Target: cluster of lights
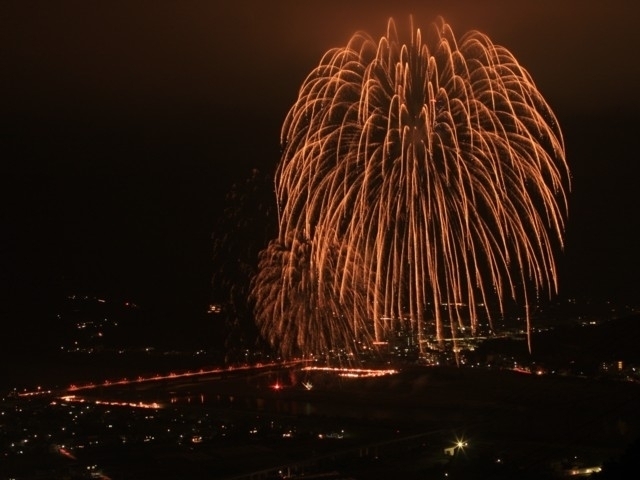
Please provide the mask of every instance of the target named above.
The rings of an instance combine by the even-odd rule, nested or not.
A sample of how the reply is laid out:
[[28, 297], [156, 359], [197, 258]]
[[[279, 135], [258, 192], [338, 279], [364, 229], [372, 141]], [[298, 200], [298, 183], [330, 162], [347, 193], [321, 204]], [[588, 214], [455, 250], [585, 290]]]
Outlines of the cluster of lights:
[[115, 401], [99, 400], [95, 400], [91, 401], [84, 398], [73, 395], [67, 395], [60, 397], [59, 396], [60, 400], [67, 402], [84, 403], [92, 402], [97, 405], [117, 406], [126, 407], [149, 409], [159, 409], [163, 407], [155, 402], [151, 403], [139, 402], [123, 402]]
[[589, 475], [593, 473], [598, 473], [602, 471], [602, 468], [599, 466], [595, 466], [593, 467], [578, 468], [570, 470], [569, 469], [568, 475], [571, 476], [584, 476]]
[[40, 387], [37, 387], [37, 390], [28, 392], [28, 391], [23, 392], [18, 394], [19, 397], [30, 397], [34, 396], [47, 395], [52, 393], [52, 391], [50, 390], [44, 390]]
[[339, 376], [344, 377], [354, 378], [377, 377], [396, 374], [399, 372], [394, 369], [366, 369], [350, 368], [328, 367], [317, 367], [309, 366], [302, 369], [308, 371], [319, 371], [335, 373]]

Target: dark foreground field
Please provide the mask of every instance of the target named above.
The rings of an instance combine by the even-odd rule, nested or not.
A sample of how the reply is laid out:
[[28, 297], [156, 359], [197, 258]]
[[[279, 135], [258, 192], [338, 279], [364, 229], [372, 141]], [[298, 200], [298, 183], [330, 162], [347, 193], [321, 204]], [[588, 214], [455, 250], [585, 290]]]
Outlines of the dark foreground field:
[[[207, 415], [240, 425], [269, 420], [290, 429], [296, 441], [284, 441], [279, 433], [231, 444], [215, 442], [198, 447], [201, 464], [218, 465], [208, 478], [226, 478], [262, 470], [264, 475], [288, 468], [310, 471], [314, 469], [337, 470], [354, 478], [386, 478], [393, 472], [404, 478], [420, 478], [427, 474], [439, 475], [449, 468], [449, 478], [506, 478], [516, 473], [522, 478], [542, 478], [564, 474], [575, 468], [602, 464], [606, 460], [619, 457], [633, 440], [640, 436], [640, 384], [550, 376], [527, 375], [510, 371], [424, 367], [407, 369], [398, 374], [379, 378], [355, 379], [337, 377], [332, 374], [294, 370], [269, 370], [234, 376], [222, 376], [91, 390], [86, 395], [115, 400], [156, 401], [173, 410], [207, 411]], [[456, 439], [463, 439], [468, 444], [453, 457], [444, 456], [444, 449], [453, 445]], [[318, 444], [317, 435], [343, 431], [342, 438]], [[302, 383], [311, 383], [314, 387], [308, 391]], [[284, 388], [271, 388], [276, 382]]]

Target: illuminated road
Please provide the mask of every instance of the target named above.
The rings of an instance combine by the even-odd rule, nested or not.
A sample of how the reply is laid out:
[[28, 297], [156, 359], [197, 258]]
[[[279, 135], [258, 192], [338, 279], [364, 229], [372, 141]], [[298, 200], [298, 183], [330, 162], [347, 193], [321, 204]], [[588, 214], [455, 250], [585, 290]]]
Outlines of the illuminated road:
[[[178, 373], [173, 372], [163, 375], [158, 374], [153, 376], [139, 376], [134, 379], [123, 378], [118, 380], [107, 380], [95, 383], [91, 382], [79, 385], [73, 384], [64, 389], [58, 390], [44, 389], [40, 386], [35, 390], [29, 391], [25, 391], [18, 393], [18, 397], [26, 397], [45, 396], [52, 395], [57, 397], [64, 398], [69, 401], [84, 401], [74, 394], [77, 392], [112, 386], [122, 386], [154, 382], [159, 382], [186, 378], [203, 377], [208, 375], [266, 370], [274, 368], [287, 368], [308, 363], [304, 360], [293, 360], [295, 361], [252, 365], [228, 367], [203, 368], [196, 371], [189, 371]], [[143, 406], [136, 404], [132, 405], [126, 404], [129, 406]], [[146, 407], [149, 408], [159, 408], [157, 407]]]
[[107, 380], [102, 383], [92, 383], [81, 385], [72, 385], [65, 391], [70, 393], [85, 390], [108, 386], [117, 386], [172, 380], [184, 378], [198, 377], [210, 375], [246, 371], [254, 371], [272, 368], [285, 368], [307, 363], [303, 360], [290, 361], [290, 362], [253, 365], [233, 367], [219, 367], [207, 369], [201, 369], [197, 371], [190, 371], [179, 373], [171, 373], [164, 375], [157, 375], [149, 377], [138, 376], [136, 379], [129, 379], [125, 378], [113, 381]]
[[[64, 402], [92, 403], [97, 405], [120, 406], [134, 408], [156, 409], [163, 408], [163, 405], [157, 402], [131, 402], [111, 400], [89, 399], [76, 393], [100, 388], [124, 386], [155, 382], [175, 381], [181, 379], [244, 372], [258, 372], [276, 368], [280, 369], [300, 366], [309, 362], [305, 360], [293, 360], [295, 361], [231, 367], [218, 367], [178, 373], [172, 372], [166, 375], [140, 376], [134, 379], [123, 378], [118, 380], [106, 380], [100, 383], [90, 383], [79, 385], [73, 384], [61, 391], [46, 390], [39, 387], [33, 391], [27, 391], [17, 394], [21, 397], [51, 395]], [[332, 373], [338, 376], [356, 378], [373, 377], [396, 374], [398, 370], [388, 369], [367, 369], [328, 367], [306, 366], [301, 370], [310, 371], [319, 371]], [[283, 387], [277, 383], [271, 386], [276, 390]], [[313, 387], [310, 382], [303, 385], [309, 390]]]

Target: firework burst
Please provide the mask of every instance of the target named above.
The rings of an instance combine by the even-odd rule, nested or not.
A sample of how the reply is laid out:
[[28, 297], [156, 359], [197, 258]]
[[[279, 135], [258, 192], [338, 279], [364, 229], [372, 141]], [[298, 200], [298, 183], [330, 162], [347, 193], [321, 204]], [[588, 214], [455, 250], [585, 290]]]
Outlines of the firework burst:
[[286, 353], [351, 346], [357, 337], [383, 341], [402, 322], [407, 322], [420, 345], [430, 334], [440, 340], [467, 326], [475, 331], [480, 314], [491, 319], [490, 304], [512, 299], [527, 307], [543, 292], [552, 295], [558, 290], [554, 251], [562, 246], [569, 177], [561, 131], [555, 117], [529, 75], [508, 50], [492, 43], [486, 35], [473, 30], [457, 40], [448, 24], [438, 18], [425, 37], [411, 26], [410, 42], [400, 42], [393, 19], [389, 21], [386, 35], [376, 42], [365, 33], [356, 33], [345, 47], [329, 50], [305, 80], [282, 128], [283, 154], [275, 176], [279, 218], [279, 237], [264, 253], [252, 288], [256, 319], [264, 335]]

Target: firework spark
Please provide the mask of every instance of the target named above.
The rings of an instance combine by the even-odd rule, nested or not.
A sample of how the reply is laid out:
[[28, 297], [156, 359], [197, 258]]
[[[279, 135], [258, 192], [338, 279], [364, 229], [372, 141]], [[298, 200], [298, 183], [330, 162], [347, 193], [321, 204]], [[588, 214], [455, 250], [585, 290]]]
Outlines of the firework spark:
[[469, 327], [475, 332], [480, 313], [491, 319], [491, 301], [502, 306], [509, 297], [528, 307], [541, 292], [557, 293], [557, 276], [554, 251], [562, 246], [569, 180], [562, 135], [554, 115], [527, 72], [506, 48], [493, 44], [487, 36], [474, 30], [456, 40], [451, 27], [439, 18], [424, 37], [412, 24], [410, 42], [402, 43], [391, 18], [385, 35], [377, 42], [361, 31], [352, 37], [346, 47], [329, 50], [305, 80], [282, 128], [283, 154], [275, 176], [279, 216], [279, 236], [264, 253], [252, 287], [257, 322], [265, 336], [285, 353], [352, 347], [355, 339], [383, 340], [404, 320], [420, 343], [431, 329], [437, 339], [455, 335], [460, 327]]

